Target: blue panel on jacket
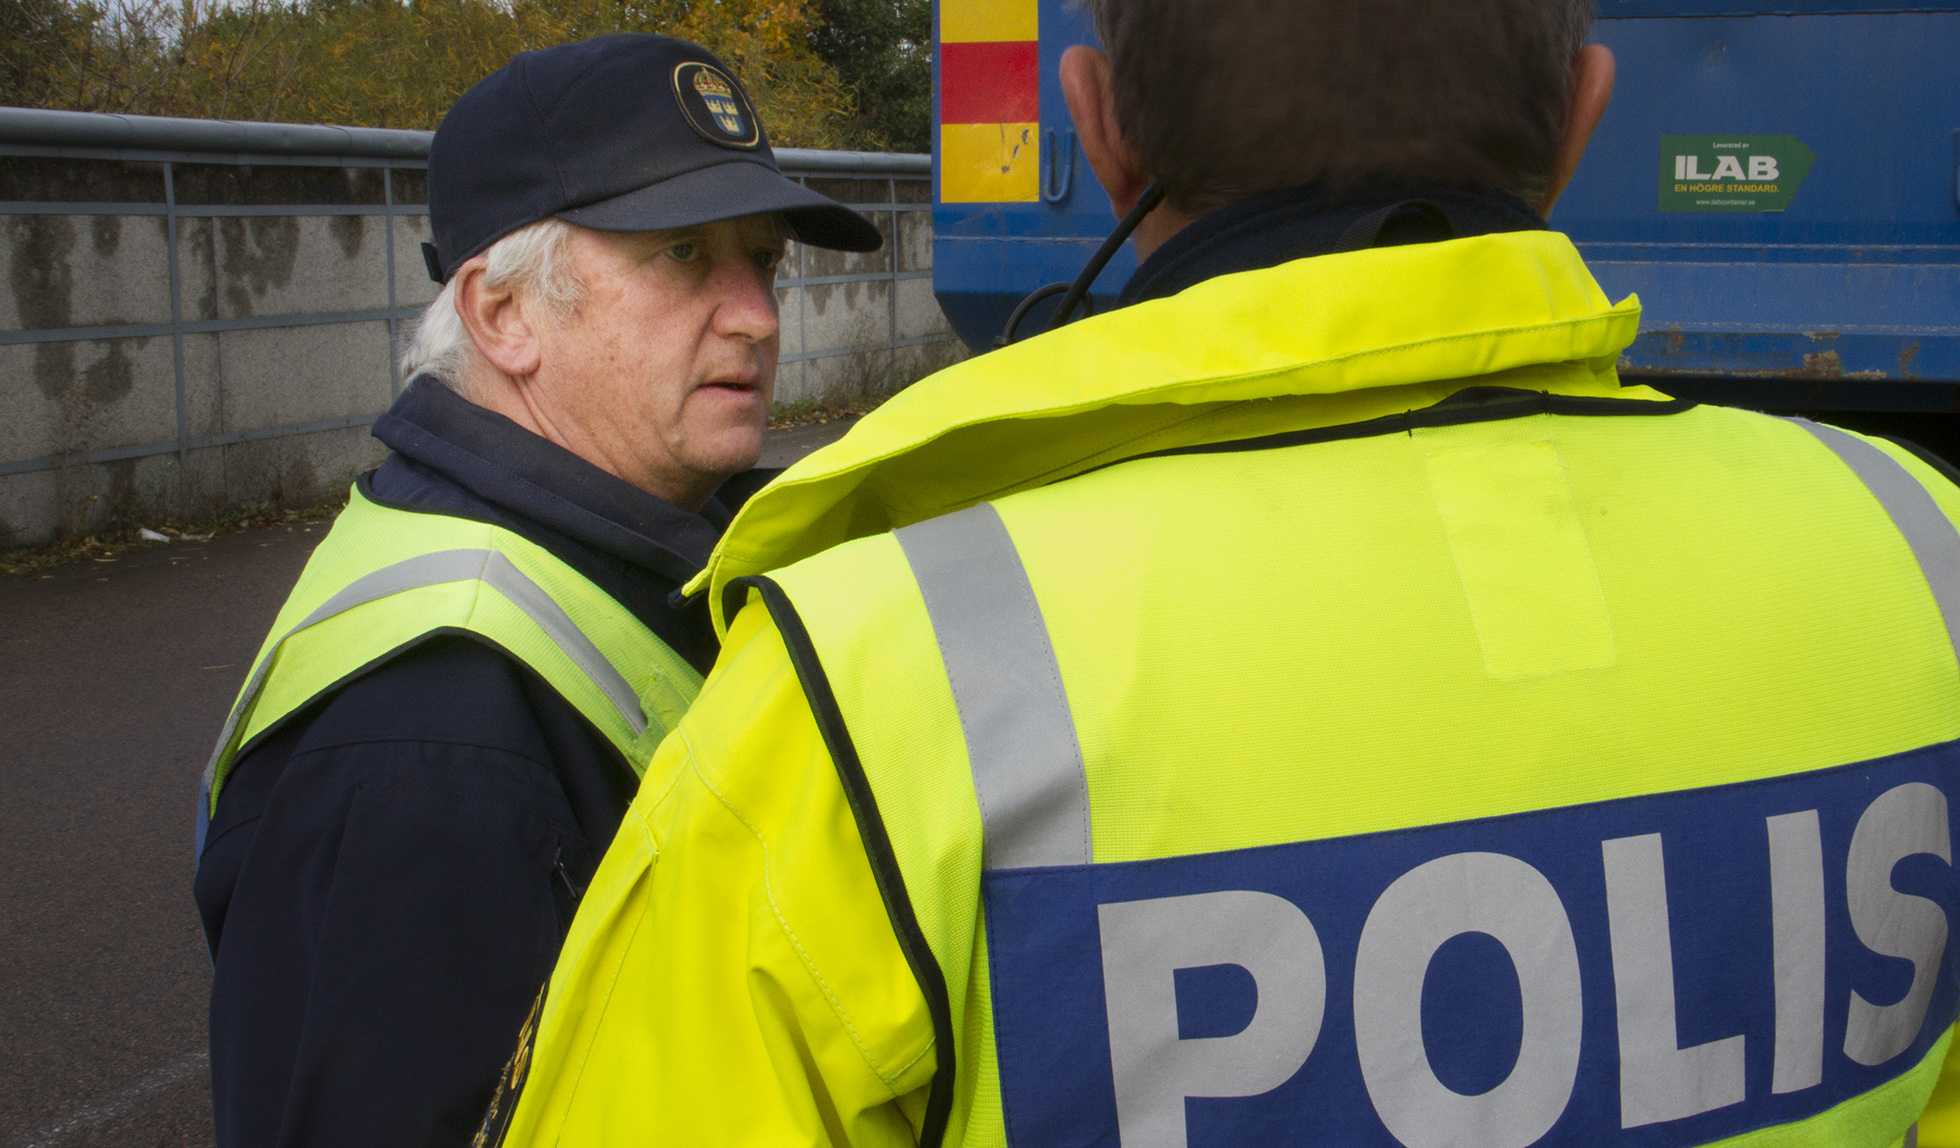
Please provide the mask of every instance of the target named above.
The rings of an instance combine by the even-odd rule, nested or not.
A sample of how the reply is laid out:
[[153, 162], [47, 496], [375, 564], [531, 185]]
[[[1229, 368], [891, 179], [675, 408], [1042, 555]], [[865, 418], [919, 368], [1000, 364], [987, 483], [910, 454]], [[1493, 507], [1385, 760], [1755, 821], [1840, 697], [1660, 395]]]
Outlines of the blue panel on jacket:
[[1010, 1144], [1164, 1148], [1310, 1143], [1424, 1147], [1449, 1143], [1654, 1146], [1699, 1144], [1814, 1115], [1913, 1068], [1960, 1014], [1960, 992], [1945, 942], [1956, 898], [1948, 794], [1960, 793], [1960, 743], [1948, 743], [1875, 761], [1770, 780], [1357, 837], [1139, 862], [989, 872], [984, 887], [999, 1059]]

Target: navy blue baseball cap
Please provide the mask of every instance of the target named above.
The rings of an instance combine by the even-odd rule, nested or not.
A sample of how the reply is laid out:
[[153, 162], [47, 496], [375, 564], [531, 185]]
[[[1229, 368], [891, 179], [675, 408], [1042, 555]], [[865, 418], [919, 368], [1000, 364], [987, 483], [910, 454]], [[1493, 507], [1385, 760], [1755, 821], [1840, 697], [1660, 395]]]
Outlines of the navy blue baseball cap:
[[746, 90], [712, 53], [687, 41], [645, 33], [617, 33], [521, 54], [458, 98], [435, 133], [430, 155], [428, 203], [434, 243], [422, 245], [432, 279], [444, 283], [455, 268], [505, 235], [548, 216], [601, 231], [669, 230], [754, 214], [781, 213], [799, 242], [861, 253], [882, 247], [882, 235], [868, 219], [782, 175]]

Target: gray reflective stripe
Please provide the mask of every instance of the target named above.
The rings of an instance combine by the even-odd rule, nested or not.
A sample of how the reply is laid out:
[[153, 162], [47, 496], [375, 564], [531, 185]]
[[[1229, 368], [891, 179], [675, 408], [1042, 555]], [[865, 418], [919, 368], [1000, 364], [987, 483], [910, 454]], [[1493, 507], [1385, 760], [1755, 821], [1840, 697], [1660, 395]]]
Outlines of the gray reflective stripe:
[[480, 578], [517, 606], [553, 640], [565, 654], [611, 701], [636, 737], [644, 734], [649, 726], [635, 688], [549, 594], [515, 567], [508, 557], [501, 552], [489, 551]]
[[990, 869], [1089, 864], [1092, 860], [1088, 795], [1081, 751], [1048, 631], [1016, 548], [992, 505], [986, 503], [898, 530], [894, 533], [920, 586], [950, 682], [966, 741], [983, 820], [985, 866]]
[[1880, 503], [1910, 547], [1935, 598], [1957, 659], [1960, 663], [1960, 531], [1939, 507], [1923, 484], [1886, 452], [1842, 430], [1791, 417], [1783, 419], [1805, 429], [1831, 450], [1852, 470]]
[[225, 724], [203, 779], [207, 792], [216, 781], [216, 767], [259, 690], [283, 642], [303, 630], [355, 607], [403, 592], [430, 586], [470, 580], [487, 583], [526, 614], [608, 697], [637, 736], [645, 733], [648, 724], [636, 693], [626, 679], [544, 590], [524, 574], [501, 552], [485, 549], [458, 549], [420, 555], [367, 574], [345, 587], [288, 631], [260, 661]]

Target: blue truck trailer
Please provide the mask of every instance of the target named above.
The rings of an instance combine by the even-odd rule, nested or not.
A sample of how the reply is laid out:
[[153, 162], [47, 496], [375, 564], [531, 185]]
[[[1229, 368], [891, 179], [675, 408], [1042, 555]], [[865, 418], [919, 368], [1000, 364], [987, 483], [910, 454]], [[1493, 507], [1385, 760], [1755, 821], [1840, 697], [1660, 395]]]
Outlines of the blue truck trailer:
[[[1840, 424], [1916, 437], [1950, 457], [1960, 453], [1960, 231], [1960, 5], [1882, 0], [1600, 0], [1595, 37], [1619, 58], [1618, 89], [1575, 180], [1558, 202], [1550, 223], [1572, 237], [1611, 297], [1638, 293], [1644, 308], [1640, 336], [1621, 362], [1622, 377], [1688, 396], [1762, 409], [1831, 412]], [[1070, 0], [938, 0], [935, 25], [935, 290], [955, 329], [976, 353], [990, 348], [1018, 301], [1040, 286], [1074, 279], [1116, 221], [1082, 155], [1057, 77], [1060, 55], [1071, 45], [1097, 43], [1088, 14]], [[1092, 299], [1106, 309], [1136, 266], [1126, 247], [1096, 280]], [[1021, 331], [1039, 330], [1051, 302], [1035, 310]]]

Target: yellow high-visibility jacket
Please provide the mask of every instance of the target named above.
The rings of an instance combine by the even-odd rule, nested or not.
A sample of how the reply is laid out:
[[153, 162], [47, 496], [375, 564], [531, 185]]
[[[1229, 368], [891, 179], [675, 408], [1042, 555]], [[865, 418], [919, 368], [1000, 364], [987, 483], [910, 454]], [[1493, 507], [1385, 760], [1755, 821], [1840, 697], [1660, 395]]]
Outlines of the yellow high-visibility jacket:
[[[1562, 235], [1517, 233], [1321, 257], [1219, 278], [962, 364], [908, 390], [747, 504], [704, 573], [726, 646], [696, 705], [661, 747], [572, 928], [546, 1001], [507, 1142], [520, 1145], [1479, 1145], [1888, 1145], [1901, 1143], [1933, 1094], [1960, 1001], [1946, 936], [1956, 896], [1948, 799], [1960, 785], [1960, 491], [1907, 449], [1816, 425], [1683, 402], [1618, 383], [1613, 364], [1637, 332], [1638, 303], [1610, 304]], [[1927, 1111], [1920, 1144], [1953, 1143], [1949, 1118]]]

